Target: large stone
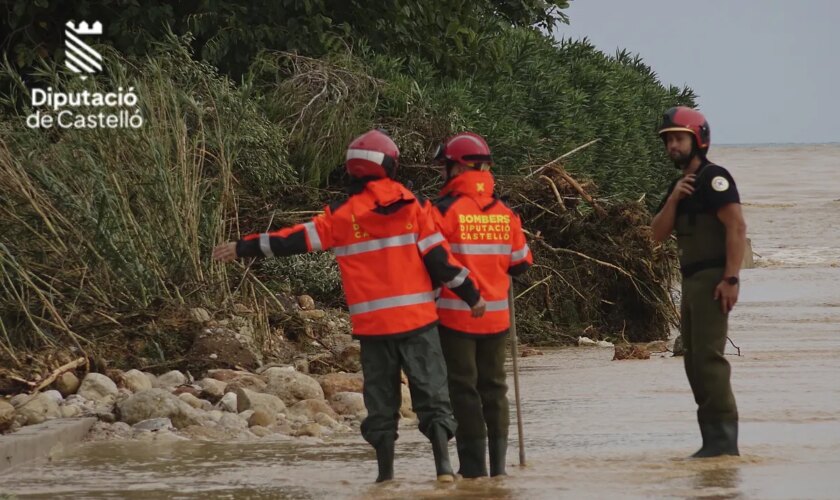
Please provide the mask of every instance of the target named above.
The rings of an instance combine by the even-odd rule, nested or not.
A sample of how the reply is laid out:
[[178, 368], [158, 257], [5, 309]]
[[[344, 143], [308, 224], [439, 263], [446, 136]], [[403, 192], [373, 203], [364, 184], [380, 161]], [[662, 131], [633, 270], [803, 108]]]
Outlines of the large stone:
[[126, 388], [134, 393], [150, 389], [153, 387], [151, 380], [143, 372], [133, 369], [123, 373], [123, 381]]
[[203, 422], [202, 413], [166, 390], [158, 388], [154, 388], [136, 393], [118, 405], [121, 420], [129, 424], [134, 424], [143, 420], [155, 418], [169, 418], [175, 427], [179, 429], [192, 425], [199, 425]]
[[198, 385], [202, 390], [201, 396], [213, 402], [217, 402], [225, 395], [227, 383], [213, 378], [204, 378], [198, 382]]
[[302, 425], [293, 435], [300, 437], [307, 436], [319, 438], [323, 435], [323, 430], [320, 424], [312, 422]]
[[77, 394], [89, 400], [108, 404], [114, 402], [118, 393], [118, 388], [114, 381], [102, 374], [92, 372], [87, 374], [82, 382]]
[[269, 428], [258, 425], [252, 425], [249, 430], [252, 433], [258, 437], [262, 438], [272, 434], [273, 433]]
[[237, 397], [236, 393], [228, 392], [223, 397], [218, 403], [218, 407], [225, 411], [237, 413]]
[[148, 432], [152, 431], [169, 430], [173, 428], [170, 418], [155, 418], [141, 421], [133, 425], [132, 429], [139, 431], [143, 431]]
[[239, 366], [249, 370], [257, 368], [261, 363], [260, 358], [252, 347], [250, 342], [251, 332], [245, 325], [239, 331], [224, 327], [209, 327], [202, 329], [195, 339], [186, 356], [189, 365], [199, 369], [214, 368], [230, 368]]
[[156, 386], [157, 379], [156, 375], [150, 372], [142, 372], [146, 377], [149, 382], [153, 388]]
[[181, 372], [177, 370], [173, 370], [157, 377], [155, 384], [155, 388], [170, 389], [183, 385], [187, 383], [187, 377]]
[[249, 374], [247, 375], [243, 375], [234, 379], [227, 384], [225, 391], [228, 392], [235, 392], [241, 388], [250, 390], [256, 392], [264, 392], [267, 386], [266, 381], [258, 376]]
[[614, 357], [613, 360], [618, 360], [637, 359], [641, 360], [650, 359], [650, 353], [644, 346], [633, 344], [626, 343], [615, 345]]
[[80, 386], [80, 382], [77, 376], [71, 372], [65, 372], [56, 380], [55, 385], [56, 389], [65, 397], [76, 393]]
[[291, 414], [305, 417], [308, 421], [313, 421], [318, 413], [324, 413], [333, 418], [337, 418], [336, 412], [331, 408], [327, 402], [321, 399], [310, 399], [306, 400], [303, 400], [293, 405], [289, 410]]
[[315, 307], [315, 303], [312, 297], [308, 295], [302, 295], [297, 298], [298, 304], [301, 310], [307, 311], [308, 310], [313, 310]]
[[363, 389], [363, 377], [361, 373], [332, 373], [324, 375], [319, 378], [319, 382], [322, 388], [325, 399], [330, 399], [334, 394], [342, 392], [356, 392], [361, 393]]
[[76, 405], [64, 405], [59, 407], [61, 418], [72, 418], [82, 416], [83, 412], [82, 408]]
[[218, 424], [220, 427], [230, 430], [246, 430], [248, 427], [248, 421], [236, 414], [232, 413], [225, 413], [219, 421]]
[[320, 412], [315, 415], [314, 421], [322, 426], [326, 428], [332, 429], [336, 429], [341, 425], [332, 417], [322, 412]]
[[276, 418], [274, 414], [268, 412], [261, 409], [257, 409], [253, 413], [248, 420], [248, 425], [251, 427], [257, 426], [268, 427], [272, 425], [276, 422]]
[[238, 436], [239, 431], [233, 431], [217, 426], [208, 427], [196, 425], [192, 425], [180, 430], [181, 434], [191, 439], [203, 441], [218, 442], [233, 439]]
[[52, 398], [57, 404], [61, 404], [64, 399], [61, 393], [57, 390], [47, 390], [49, 391], [44, 391], [43, 394]]
[[271, 394], [267, 394], [259, 393], [241, 388], [236, 390], [237, 402], [237, 411], [242, 412], [246, 410], [262, 410], [272, 415], [279, 413], [285, 412], [286, 406], [280, 398]]
[[198, 398], [192, 394], [188, 393], [182, 393], [177, 395], [180, 399], [188, 404], [192, 407], [196, 409], [207, 411], [212, 410], [212, 405], [209, 401], [203, 400]]
[[101, 421], [97, 421], [90, 430], [85, 439], [88, 441], [109, 441], [130, 439], [132, 435], [132, 430], [130, 426], [123, 422], [108, 423]]
[[268, 382], [265, 392], [275, 395], [284, 401], [287, 405], [295, 403], [302, 400], [313, 399], [324, 399], [324, 392], [320, 385], [314, 378], [296, 371], [291, 368], [270, 368], [263, 373]]
[[17, 408], [29, 401], [33, 396], [26, 394], [17, 394], [11, 398], [9, 402], [10, 402], [13, 407]]
[[366, 413], [366, 409], [364, 403], [363, 395], [356, 392], [340, 392], [333, 395], [329, 401], [332, 408], [340, 415], [349, 415], [358, 416]]
[[301, 318], [306, 319], [316, 320], [324, 318], [326, 315], [326, 311], [319, 309], [314, 309], [312, 310], [303, 310], [298, 312], [298, 314]]
[[347, 370], [353, 372], [357, 372], [361, 370], [360, 351], [360, 347], [357, 343], [348, 345], [340, 351], [337, 361]]
[[19, 407], [16, 412], [20, 417], [25, 425], [32, 425], [41, 423], [48, 419], [61, 417], [61, 413], [58, 404], [52, 396], [40, 392], [27, 402]]
[[227, 369], [211, 369], [207, 371], [207, 377], [228, 383], [240, 377], [245, 376], [252, 376], [251, 372], [237, 370]]
[[0, 400], [0, 433], [5, 432], [10, 429], [14, 423], [15, 419], [16, 411], [13, 405], [1, 399]]

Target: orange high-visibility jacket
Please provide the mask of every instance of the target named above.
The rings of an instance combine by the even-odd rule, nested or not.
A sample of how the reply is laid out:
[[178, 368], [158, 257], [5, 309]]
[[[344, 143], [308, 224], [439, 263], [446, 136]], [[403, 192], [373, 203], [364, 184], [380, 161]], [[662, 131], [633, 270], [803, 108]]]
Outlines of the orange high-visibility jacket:
[[324, 213], [303, 224], [266, 233], [248, 235], [237, 243], [237, 253], [239, 257], [282, 256], [321, 250], [332, 250], [339, 267], [352, 323], [353, 335], [358, 338], [405, 336], [423, 331], [438, 323], [433, 284], [443, 283], [467, 304], [473, 305], [479, 301], [479, 294], [467, 268], [452, 258], [445, 240], [435, 225], [431, 205], [420, 201], [401, 184], [387, 177], [367, 182], [361, 190], [342, 202], [326, 208]]
[[448, 290], [442, 290], [437, 303], [441, 326], [456, 333], [471, 336], [481, 336], [505, 334], [510, 326], [508, 302], [509, 276], [525, 272], [534, 261], [525, 238], [519, 217], [503, 202], [494, 196], [494, 178], [488, 171], [470, 170], [451, 179], [444, 187], [439, 198], [434, 202], [436, 223], [451, 247], [453, 255], [470, 270], [487, 304], [486, 314], [480, 318], [472, 318], [468, 305]]

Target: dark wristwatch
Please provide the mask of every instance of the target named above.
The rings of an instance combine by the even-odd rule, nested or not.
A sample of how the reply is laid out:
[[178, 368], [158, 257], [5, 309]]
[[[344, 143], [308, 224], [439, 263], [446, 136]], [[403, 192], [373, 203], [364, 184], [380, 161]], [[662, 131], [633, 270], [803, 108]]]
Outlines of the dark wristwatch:
[[725, 277], [721, 280], [732, 286], [739, 284], [739, 278], [736, 276], [728, 276], [730, 277]]

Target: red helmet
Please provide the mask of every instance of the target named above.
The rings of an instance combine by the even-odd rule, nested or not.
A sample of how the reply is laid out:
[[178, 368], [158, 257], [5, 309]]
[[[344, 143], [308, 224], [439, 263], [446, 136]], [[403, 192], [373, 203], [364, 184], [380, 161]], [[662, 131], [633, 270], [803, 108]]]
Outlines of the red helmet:
[[661, 127], [657, 133], [664, 138], [666, 132], [678, 131], [689, 132], [694, 136], [697, 148], [704, 153], [708, 151], [710, 144], [710, 128], [703, 114], [693, 109], [681, 106], [671, 108], [664, 113]]
[[380, 130], [371, 130], [353, 140], [347, 148], [345, 165], [348, 174], [355, 178], [374, 177], [381, 178], [394, 176], [398, 165], [399, 157], [399, 149], [392, 139], [386, 134]]
[[445, 162], [450, 165], [456, 163], [472, 167], [482, 164], [493, 164], [490, 149], [485, 140], [479, 135], [469, 132], [462, 132], [450, 138], [443, 144], [439, 146], [435, 156], [435, 161]]

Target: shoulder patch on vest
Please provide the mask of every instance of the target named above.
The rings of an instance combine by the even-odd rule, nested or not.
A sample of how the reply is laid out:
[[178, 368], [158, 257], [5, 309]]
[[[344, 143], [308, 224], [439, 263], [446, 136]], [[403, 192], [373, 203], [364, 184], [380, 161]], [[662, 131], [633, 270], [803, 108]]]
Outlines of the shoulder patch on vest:
[[721, 176], [717, 176], [712, 179], [711, 184], [713, 189], [718, 192], [723, 192], [729, 189], [730, 183], [725, 177]]

